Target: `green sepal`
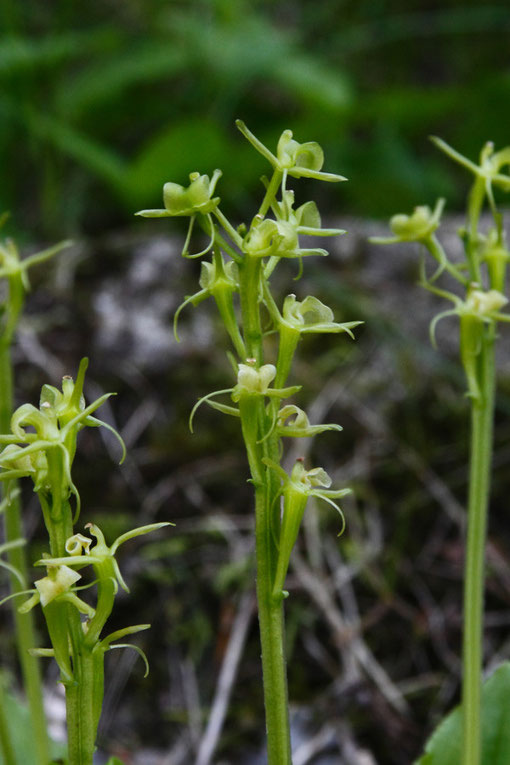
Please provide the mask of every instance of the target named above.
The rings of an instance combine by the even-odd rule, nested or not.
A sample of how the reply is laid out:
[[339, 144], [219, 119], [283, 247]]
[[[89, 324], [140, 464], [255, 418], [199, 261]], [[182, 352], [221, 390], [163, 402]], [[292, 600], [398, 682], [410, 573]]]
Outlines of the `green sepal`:
[[125, 542], [138, 536], [144, 535], [160, 529], [167, 526], [175, 526], [175, 524], [170, 522], [159, 522], [138, 527], [119, 536], [110, 547], [110, 554], [113, 556], [120, 545], [125, 543]]
[[136, 633], [150, 629], [151, 625], [149, 624], [138, 624], [117, 630], [107, 636], [101, 640], [99, 645], [105, 650], [109, 647], [110, 643], [116, 640], [118, 640], [128, 635], [136, 634]]
[[479, 401], [481, 394], [479, 380], [479, 373], [478, 364], [481, 349], [484, 330], [484, 326], [481, 319], [468, 313], [462, 313], [460, 316], [460, 354], [468, 386], [468, 395], [474, 399]]
[[63, 684], [69, 684], [74, 682], [69, 650], [69, 638], [67, 624], [66, 610], [67, 606], [57, 601], [52, 601], [43, 608], [43, 612], [54, 653], [55, 659], [59, 667]]
[[31, 648], [27, 650], [29, 654], [36, 657], [47, 658], [55, 658], [55, 652], [53, 648]]
[[210, 400], [208, 400], [207, 403], [210, 407], [223, 413], [231, 416], [240, 417], [239, 409], [223, 404]]
[[289, 481], [283, 490], [283, 514], [280, 532], [278, 556], [272, 594], [274, 598], [279, 598], [283, 597], [283, 588], [289, 565], [292, 550], [296, 542], [308, 499], [308, 495], [303, 492], [295, 491]]

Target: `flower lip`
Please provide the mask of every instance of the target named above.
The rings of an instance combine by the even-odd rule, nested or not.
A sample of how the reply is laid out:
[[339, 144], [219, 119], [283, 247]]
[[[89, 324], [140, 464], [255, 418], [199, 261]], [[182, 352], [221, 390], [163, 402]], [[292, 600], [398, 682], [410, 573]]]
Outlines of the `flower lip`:
[[40, 597], [40, 602], [43, 607], [59, 596], [70, 590], [71, 586], [82, 577], [78, 572], [77, 572], [65, 565], [48, 566], [48, 575], [39, 580], [34, 583]]

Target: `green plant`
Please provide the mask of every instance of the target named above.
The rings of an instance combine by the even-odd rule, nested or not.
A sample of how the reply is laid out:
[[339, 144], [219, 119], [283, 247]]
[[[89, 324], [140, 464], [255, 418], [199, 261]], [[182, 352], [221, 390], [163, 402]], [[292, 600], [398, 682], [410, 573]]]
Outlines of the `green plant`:
[[[9, 238], [0, 243], [0, 278], [5, 279], [6, 291], [5, 299], [1, 307], [0, 323], [0, 434], [8, 431], [13, 405], [13, 374], [11, 350], [29, 286], [28, 273], [31, 268], [48, 260], [69, 244], [64, 242], [22, 260], [15, 243]], [[37, 659], [29, 653], [34, 646], [34, 630], [31, 616], [19, 614], [16, 610], [14, 614], [17, 649], [30, 711], [30, 723], [33, 729], [37, 762], [40, 765], [46, 765], [49, 757], [48, 741], [42, 696], [40, 673]], [[2, 564], [11, 571], [11, 590], [16, 593], [25, 588], [27, 579], [27, 565], [23, 547], [20, 543], [24, 537], [20, 509], [19, 495], [13, 476], [7, 487], [8, 497], [4, 498], [1, 507], [4, 517], [5, 544], [2, 549], [7, 552], [8, 562]], [[12, 747], [9, 742], [9, 726], [2, 726], [4, 734], [0, 736], [5, 760], [8, 765], [14, 761]], [[0, 715], [5, 718], [2, 701], [3, 690], [0, 686]], [[8, 217], [5, 213], [0, 219], [0, 227], [4, 225]]]
[[[435, 234], [439, 226], [445, 200], [439, 200], [433, 212], [427, 207], [417, 207], [412, 215], [396, 215], [390, 220], [393, 237], [372, 239], [378, 243], [417, 242], [423, 245], [436, 261], [438, 267], [429, 277], [422, 258], [420, 272], [420, 283], [424, 288], [454, 304], [452, 308], [440, 313], [431, 323], [431, 337], [434, 344], [436, 325], [443, 317], [456, 316], [459, 321], [459, 354], [464, 370], [471, 413], [471, 436], [464, 588], [463, 665], [461, 720], [463, 765], [477, 765], [494, 761], [488, 754], [492, 741], [482, 750], [481, 702], [484, 572], [488, 509], [490, 495], [495, 383], [495, 350], [498, 322], [510, 322], [510, 315], [500, 311], [509, 301], [505, 295], [507, 267], [510, 257], [506, 244], [502, 215], [496, 206], [493, 187], [510, 192], [510, 177], [501, 170], [510, 165], [510, 147], [495, 153], [493, 143], [487, 143], [481, 151], [479, 165], [465, 158], [440, 139], [434, 138], [434, 143], [451, 158], [474, 174], [474, 181], [468, 198], [466, 227], [459, 231], [466, 257], [463, 263], [451, 262]], [[444, 764], [452, 762], [441, 747], [444, 740], [440, 737], [420, 762]], [[461, 295], [436, 286], [436, 282], [443, 273], [448, 274], [462, 291]], [[493, 222], [487, 230], [482, 230], [480, 218], [486, 202]], [[487, 720], [493, 710], [487, 708]]]
[[[182, 254], [191, 258], [212, 254], [211, 260], [202, 262], [199, 291], [186, 299], [176, 313], [174, 327], [177, 338], [177, 320], [183, 307], [198, 304], [210, 296], [214, 299], [236, 354], [229, 353], [235, 380], [234, 386], [203, 396], [194, 407], [190, 419], [191, 429], [197, 408], [205, 402], [221, 412], [239, 419], [255, 493], [255, 523], [258, 603], [266, 719], [268, 761], [270, 765], [289, 765], [291, 759], [284, 643], [284, 585], [290, 557], [309, 497], [316, 496], [340, 510], [335, 500], [349, 493], [348, 489], [331, 490], [331, 478], [322, 468], [307, 469], [299, 459], [289, 475], [281, 465], [283, 438], [308, 437], [327, 430], [341, 430], [339, 425], [311, 425], [305, 412], [293, 404], [281, 403], [300, 391], [301, 385], [287, 385], [295, 352], [302, 335], [313, 333], [346, 333], [352, 336], [352, 329], [362, 322], [336, 323], [330, 309], [312, 295], [298, 301], [295, 294], [287, 295], [280, 309], [272, 293], [270, 280], [275, 268], [284, 260], [298, 260], [301, 269], [303, 257], [328, 254], [321, 247], [305, 248], [300, 243], [299, 236], [323, 237], [343, 234], [343, 230], [322, 228], [316, 203], [309, 201], [294, 209], [294, 192], [286, 187], [290, 179], [308, 178], [334, 182], [344, 180], [341, 176], [323, 172], [323, 151], [316, 142], [297, 143], [289, 129], [282, 132], [275, 155], [255, 137], [242, 122], [236, 125], [254, 148], [267, 159], [272, 168], [271, 178], [263, 178], [265, 193], [259, 209], [249, 225], [234, 226], [221, 211], [215, 191], [221, 172], [217, 169], [211, 177], [192, 172], [189, 187], [167, 182], [163, 188], [164, 209], [143, 210], [137, 214], [149, 218], [190, 217], [190, 223]], [[188, 253], [194, 223], [200, 224], [208, 239], [205, 249], [194, 254]], [[270, 336], [273, 348], [275, 335], [279, 346], [272, 363], [268, 361], [265, 338]], [[217, 396], [229, 394], [233, 405], [215, 401]]]
[[[62, 392], [49, 384], [42, 387], [39, 409], [30, 404], [21, 405], [11, 417], [11, 435], [0, 435], [0, 443], [7, 444], [0, 455], [0, 480], [9, 481], [23, 477], [31, 478], [40, 503], [49, 541], [50, 552], [34, 564], [46, 568], [46, 575], [35, 581], [35, 588], [15, 595], [30, 593], [31, 597], [17, 610], [25, 615], [37, 604], [41, 605], [49, 633], [52, 648], [31, 648], [32, 656], [54, 657], [59, 667], [61, 683], [65, 686], [69, 765], [92, 765], [96, 733], [101, 711], [104, 689], [104, 656], [107, 651], [128, 646], [119, 639], [147, 628], [151, 625], [141, 624], [118, 630], [104, 637], [101, 633], [112, 610], [119, 586], [128, 591], [115, 558], [118, 547], [134, 537], [162, 528], [169, 523], [157, 523], [140, 527], [121, 535], [108, 547], [99, 526], [89, 523], [85, 527], [91, 536], [76, 533], [74, 527], [80, 514], [80, 497], [71, 475], [78, 434], [84, 427], [106, 427], [116, 435], [124, 448], [122, 440], [110, 426], [92, 415], [112, 394], [105, 394], [87, 406], [83, 396], [83, 386], [88, 360], [82, 359], [75, 383], [69, 375], [62, 379]], [[78, 571], [91, 565], [95, 580], [85, 585], [75, 585], [82, 577]], [[82, 599], [77, 592], [97, 586], [97, 594], [94, 606]], [[131, 646], [141, 654], [148, 668], [144, 654], [137, 646]], [[71, 496], [75, 501], [75, 509], [71, 504]]]

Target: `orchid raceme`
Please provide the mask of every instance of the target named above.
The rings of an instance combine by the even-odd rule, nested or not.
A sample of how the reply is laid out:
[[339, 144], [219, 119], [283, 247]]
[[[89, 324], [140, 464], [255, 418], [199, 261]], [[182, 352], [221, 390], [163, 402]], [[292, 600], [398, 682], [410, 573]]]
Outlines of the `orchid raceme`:
[[[505, 192], [510, 192], [510, 175], [501, 171], [510, 166], [510, 146], [495, 153], [493, 144], [489, 142], [482, 148], [478, 164], [463, 156], [441, 139], [433, 138], [434, 145], [475, 176], [468, 198], [466, 227], [459, 231], [465, 255], [465, 263], [453, 263], [435, 235], [445, 201], [439, 200], [433, 212], [426, 206], [416, 208], [412, 216], [396, 215], [389, 221], [393, 237], [372, 239], [377, 243], [418, 242], [439, 264], [434, 274], [428, 278], [423, 261], [421, 267], [421, 285], [436, 295], [453, 303], [453, 307], [439, 313], [431, 323], [430, 332], [433, 344], [438, 321], [448, 317], [456, 317], [459, 323], [459, 357], [464, 370], [471, 411], [471, 440], [464, 592], [462, 715], [462, 765], [482, 765], [481, 704], [484, 573], [484, 565], [490, 492], [495, 388], [495, 349], [499, 324], [510, 322], [510, 314], [503, 310], [508, 303], [506, 292], [506, 276], [510, 255], [507, 247], [502, 215], [497, 208], [492, 187]], [[454, 280], [455, 291], [436, 286], [436, 281], [442, 273]], [[492, 222], [487, 229], [481, 226], [481, 214], [486, 203]]]
[[[194, 174], [187, 190], [173, 183], [164, 186], [165, 211], [143, 210], [138, 215], [148, 217], [168, 217], [186, 214], [191, 218], [183, 253], [187, 255], [194, 220], [210, 240], [201, 254], [203, 259], [198, 292], [186, 298], [176, 312], [174, 327], [183, 308], [190, 305], [196, 306], [209, 297], [213, 297], [234, 351], [229, 353], [234, 375], [231, 386], [202, 396], [194, 406], [190, 416], [191, 429], [198, 409], [203, 402], [220, 412], [239, 418], [255, 494], [255, 522], [257, 569], [257, 595], [259, 611], [269, 765], [291, 765], [283, 636], [283, 610], [281, 597], [274, 597], [275, 590], [282, 591], [291, 551], [297, 537], [306, 502], [311, 495], [329, 502], [347, 493], [346, 489], [332, 490], [324, 484], [326, 474], [306, 470], [299, 482], [296, 468], [289, 479], [279, 466], [283, 438], [313, 436], [327, 430], [342, 430], [338, 425], [311, 425], [305, 412], [287, 399], [300, 393], [301, 385], [288, 384], [298, 343], [303, 334], [344, 333], [352, 338], [359, 321], [336, 322], [331, 309], [314, 296], [290, 294], [282, 302], [273, 295], [270, 281], [276, 269], [289, 260], [298, 260], [300, 273], [304, 256], [328, 255], [322, 247], [303, 247], [301, 236], [324, 237], [345, 234], [344, 229], [323, 227], [315, 201], [307, 201], [296, 207], [294, 190], [286, 187], [290, 180], [304, 177], [321, 181], [344, 181], [343, 176], [323, 171], [324, 156], [321, 147], [314, 141], [297, 142], [290, 130], [284, 130], [273, 153], [241, 122], [237, 125], [242, 134], [269, 163], [273, 174], [263, 180], [264, 192], [260, 207], [248, 223], [232, 224], [221, 210], [221, 201], [214, 193], [218, 170], [209, 182], [207, 175]], [[288, 511], [293, 484], [298, 485], [302, 512]], [[268, 334], [277, 339], [279, 349], [269, 359], [265, 338]], [[279, 506], [282, 495], [288, 510], [280, 519]], [[196, 187], [196, 202], [190, 203], [191, 193]], [[217, 399], [228, 394], [231, 404]], [[169, 188], [177, 201], [168, 201]]]
[[[75, 382], [69, 375], [63, 378], [61, 391], [49, 384], [42, 387], [39, 407], [24, 403], [11, 417], [11, 434], [0, 436], [0, 443], [7, 444], [0, 455], [1, 479], [30, 477], [38, 496], [49, 537], [50, 554], [46, 553], [35, 565], [46, 568], [46, 574], [35, 581], [33, 590], [17, 592], [15, 596], [31, 594], [18, 609], [19, 614], [26, 614], [39, 604], [42, 608], [52, 648], [30, 648], [32, 656], [53, 657], [59, 667], [61, 680], [66, 690], [69, 765], [92, 765], [96, 734], [104, 693], [104, 654], [113, 648], [132, 647], [141, 655], [147, 668], [147, 659], [139, 647], [117, 641], [125, 636], [149, 628], [146, 624], [123, 628], [105, 637], [102, 633], [114, 606], [114, 601], [119, 588], [129, 591], [116, 559], [117, 549], [127, 541], [170, 525], [166, 522], [141, 526], [119, 536], [111, 545], [107, 545], [101, 529], [95, 524], [86, 524], [90, 537], [73, 529], [80, 508], [79, 495], [71, 475], [78, 434], [84, 427], [106, 426], [120, 441], [124, 460], [125, 449], [122, 439], [113, 428], [95, 417], [94, 413], [112, 394], [106, 394], [87, 405], [83, 394], [84, 378], [88, 360], [83, 358]], [[82, 584], [82, 568], [92, 567], [94, 580]], [[94, 602], [90, 603], [90, 593], [83, 599], [81, 590], [97, 590]], [[72, 512], [70, 501], [72, 494], [76, 499], [76, 512]]]

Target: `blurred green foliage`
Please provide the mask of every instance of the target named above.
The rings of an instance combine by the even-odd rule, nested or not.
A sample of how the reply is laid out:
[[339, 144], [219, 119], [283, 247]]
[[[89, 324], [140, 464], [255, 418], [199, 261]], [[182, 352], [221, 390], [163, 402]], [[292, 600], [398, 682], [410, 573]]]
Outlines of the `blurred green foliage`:
[[0, 208], [15, 211], [18, 221], [38, 235], [96, 230], [123, 224], [132, 211], [144, 205], [158, 206], [161, 184], [170, 179], [183, 183], [189, 171], [211, 172], [217, 166], [225, 171], [220, 193], [245, 207], [247, 183], [265, 168], [232, 128], [235, 117], [242, 117], [264, 142], [273, 143], [282, 129], [291, 125], [298, 140], [315, 139], [325, 146], [328, 167], [351, 177], [349, 186], [335, 192], [339, 208], [362, 215], [387, 215], [392, 211], [432, 200], [441, 192], [460, 202], [455, 169], [447, 168], [425, 140], [428, 133], [439, 133], [464, 154], [473, 156], [488, 137], [500, 145], [508, 143], [510, 73], [506, 53], [510, 16], [507, 6], [454, 0], [427, 2], [396, 0], [322, 0], [318, 2], [257, 0], [139, 0], [79, 3], [70, 1], [2, 0], [0, 7], [0, 156], [1, 167]]

